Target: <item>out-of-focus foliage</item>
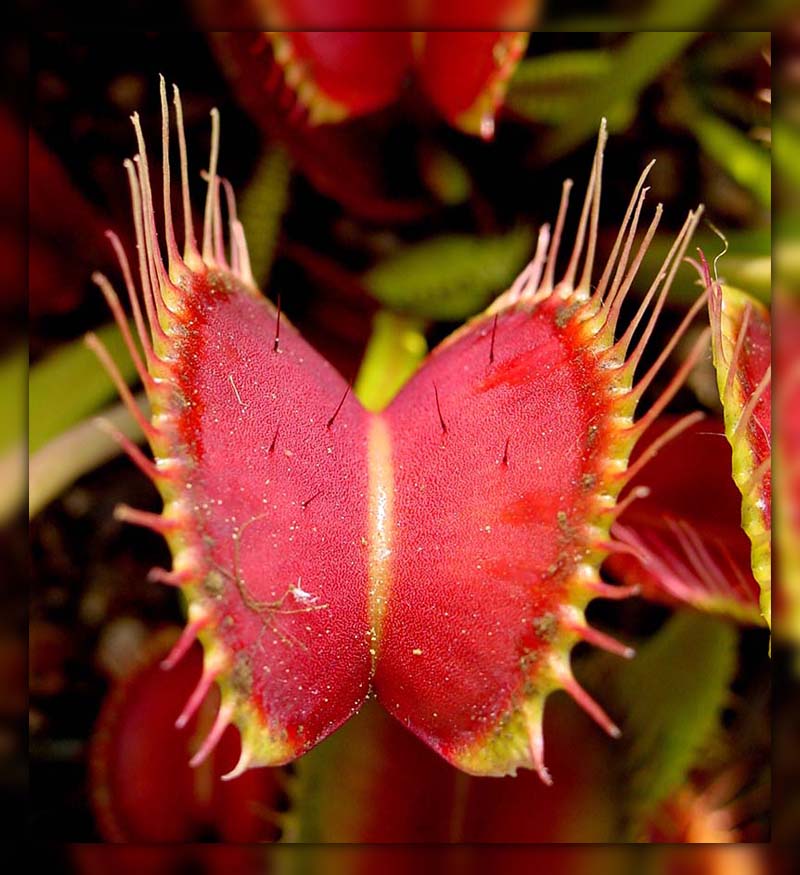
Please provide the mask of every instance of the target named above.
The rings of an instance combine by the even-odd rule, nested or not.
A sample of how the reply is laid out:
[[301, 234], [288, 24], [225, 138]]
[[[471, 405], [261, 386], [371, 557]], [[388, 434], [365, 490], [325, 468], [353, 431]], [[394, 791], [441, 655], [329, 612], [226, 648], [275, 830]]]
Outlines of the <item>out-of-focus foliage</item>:
[[612, 71], [613, 53], [605, 49], [565, 51], [533, 57], [522, 61], [516, 73], [506, 103], [509, 110], [530, 121], [556, 125], [576, 116], [581, 100], [585, 101], [587, 92]]
[[414, 244], [386, 258], [364, 275], [364, 283], [368, 291], [384, 306], [401, 313], [408, 313], [424, 318], [446, 321], [460, 321], [476, 313], [501, 289], [507, 288], [530, 257], [534, 238], [532, 228], [520, 227], [505, 234], [485, 237], [466, 235], [448, 235]]
[[238, 211], [247, 237], [252, 273], [260, 287], [266, 285], [275, 255], [281, 220], [288, 204], [291, 167], [289, 157], [282, 148], [266, 148], [260, 159], [247, 187], [244, 197], [240, 200]]
[[4, 406], [4, 414], [0, 420], [0, 455], [8, 450], [23, 432], [25, 419], [24, 410], [24, 399], [25, 379], [27, 367], [27, 349], [21, 345], [6, 353], [0, 362], [0, 396], [3, 400]]
[[25, 422], [25, 388], [28, 360], [27, 348], [22, 344], [5, 353], [0, 361], [0, 436], [0, 479], [4, 485], [0, 498], [0, 525], [4, 524], [21, 507], [24, 491], [26, 457], [24, 444]]
[[751, 192], [761, 205], [768, 209], [771, 203], [771, 168], [769, 155], [762, 146], [738, 131], [724, 121], [708, 113], [697, 112], [692, 118], [691, 123], [700, 144], [710, 157], [718, 163], [737, 183]]
[[635, 660], [616, 675], [615, 691], [620, 709], [626, 716], [624, 731], [633, 740], [627, 745], [624, 771], [628, 777], [623, 805], [631, 839], [640, 834], [646, 817], [684, 781], [689, 770], [695, 763], [699, 752], [718, 724], [736, 668], [736, 634], [732, 624], [701, 615], [686, 613], [676, 615], [659, 634], [640, 649]]
[[[116, 396], [116, 390], [108, 375], [99, 367], [95, 355], [85, 346], [82, 339], [62, 347], [32, 367], [29, 379], [29, 450], [33, 454], [46, 443], [80, 421]], [[97, 329], [97, 334], [107, 346], [120, 368], [123, 378], [128, 382], [135, 380], [136, 370], [127, 352], [122, 336], [116, 325], [110, 324]]]
[[591, 137], [596, 127], [598, 114], [609, 117], [612, 132], [630, 122], [635, 114], [636, 101], [641, 93], [665, 68], [685, 51], [698, 34], [688, 31], [671, 33], [649, 32], [632, 34], [615, 50], [607, 70], [587, 86], [581, 99], [568, 117], [560, 120], [558, 126], [545, 140], [541, 148], [544, 160], [551, 160], [569, 151]]

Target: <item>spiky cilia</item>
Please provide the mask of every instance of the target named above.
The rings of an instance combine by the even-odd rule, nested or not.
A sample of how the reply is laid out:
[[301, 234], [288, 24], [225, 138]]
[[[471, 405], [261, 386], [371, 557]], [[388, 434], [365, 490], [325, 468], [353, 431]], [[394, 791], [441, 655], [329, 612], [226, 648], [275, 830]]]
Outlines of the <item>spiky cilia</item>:
[[[154, 463], [123, 438], [123, 446], [160, 488], [165, 508], [160, 516], [122, 508], [119, 517], [164, 532], [173, 553], [173, 568], [154, 571], [154, 578], [180, 587], [187, 605], [187, 627], [167, 664], [174, 664], [197, 637], [204, 645], [204, 673], [178, 722], [186, 722], [215, 681], [222, 691], [217, 720], [193, 761], [202, 763], [231, 721], [241, 730], [241, 757], [230, 778], [250, 766], [282, 764], [305, 752], [347, 720], [373, 691], [389, 712], [457, 767], [475, 774], [500, 775], [531, 766], [547, 782], [541, 726], [545, 698], [561, 687], [614, 737], [619, 729], [571, 674], [570, 650], [582, 640], [629, 658], [634, 651], [586, 624], [584, 608], [595, 597], [623, 598], [634, 590], [603, 583], [598, 567], [611, 550], [630, 549], [610, 536], [611, 524], [637, 491], [620, 503], [617, 495], [667, 440], [698, 419], [695, 413], [674, 424], [629, 466], [631, 449], [668, 403], [708, 343], [705, 331], [661, 395], [640, 419], [633, 420], [637, 404], [706, 300], [700, 297], [648, 371], [633, 379], [702, 210], [691, 211], [631, 322], [616, 336], [622, 305], [660, 220], [661, 206], [635, 247], [649, 166], [639, 179], [608, 262], [596, 281], [594, 267], [606, 129], [603, 122], [572, 251], [560, 280], [555, 274], [572, 182], [566, 184], [554, 231], [541, 229], [535, 257], [510, 290], [440, 346], [384, 412], [366, 412], [341, 377], [282, 317], [278, 345], [278, 312], [254, 287], [230, 186], [217, 175], [219, 124], [214, 112], [202, 245], [194, 239], [179, 95], [175, 90], [184, 221], [183, 254], [176, 243], [170, 200], [169, 127], [166, 94], [162, 81], [165, 264], [157, 234], [147, 157], [137, 117], [138, 156], [128, 165], [139, 253], [139, 282], [147, 319], [142, 314], [130, 268], [115, 238], [143, 353], [129, 342], [151, 404], [151, 421], [134, 407], [155, 456]], [[123, 311], [107, 279], [96, 277], [124, 331]], [[98, 343], [90, 339], [131, 404], [132, 396]], [[227, 193], [228, 246], [221, 216], [222, 190]]]

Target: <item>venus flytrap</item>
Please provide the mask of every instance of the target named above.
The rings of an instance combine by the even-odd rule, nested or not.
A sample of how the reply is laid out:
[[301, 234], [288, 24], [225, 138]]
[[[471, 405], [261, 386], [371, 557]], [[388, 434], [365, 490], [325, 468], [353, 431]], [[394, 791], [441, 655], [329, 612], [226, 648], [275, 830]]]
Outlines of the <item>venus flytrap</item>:
[[[614, 538], [612, 524], [641, 490], [620, 501], [619, 494], [666, 442], [697, 421], [700, 413], [680, 418], [629, 465], [630, 454], [708, 347], [707, 330], [660, 395], [636, 418], [637, 405], [706, 301], [702, 295], [646, 371], [638, 369], [702, 211], [691, 211], [630, 323], [618, 330], [621, 308], [661, 218], [660, 206], [637, 244], [648, 166], [636, 186], [609, 259], [600, 271], [595, 264], [606, 128], [603, 122], [573, 245], [560, 266], [571, 181], [566, 183], [554, 228], [542, 227], [534, 258], [507, 292], [436, 348], [384, 410], [367, 411], [343, 379], [255, 288], [232, 190], [218, 174], [219, 120], [214, 112], [202, 239], [193, 228], [180, 97], [175, 89], [183, 216], [183, 249], [179, 249], [170, 199], [169, 110], [162, 82], [163, 232], [159, 231], [144, 138], [134, 115], [139, 154], [127, 164], [138, 247], [138, 278], [116, 245], [136, 330], [127, 343], [150, 402], [151, 419], [143, 417], [104, 346], [89, 338], [149, 439], [153, 460], [120, 434], [122, 447], [159, 488], [165, 504], [160, 515], [119, 507], [117, 517], [162, 532], [172, 550], [173, 568], [153, 570], [153, 579], [180, 588], [187, 607], [187, 625], [166, 664], [175, 665], [198, 638], [204, 647], [204, 670], [177, 723], [187, 724], [214, 683], [221, 689], [218, 714], [191, 762], [202, 764], [232, 722], [242, 733], [241, 757], [228, 779], [253, 766], [285, 764], [312, 748], [375, 696], [399, 721], [459, 769], [478, 775], [503, 775], [533, 767], [547, 784], [542, 723], [546, 698], [562, 688], [614, 738], [620, 729], [571, 674], [570, 651], [581, 640], [629, 659], [634, 651], [588, 624], [583, 613], [592, 598], [624, 598], [637, 590], [603, 582], [599, 566], [611, 552], [636, 550]], [[122, 327], [125, 318], [110, 282], [96, 279]]]

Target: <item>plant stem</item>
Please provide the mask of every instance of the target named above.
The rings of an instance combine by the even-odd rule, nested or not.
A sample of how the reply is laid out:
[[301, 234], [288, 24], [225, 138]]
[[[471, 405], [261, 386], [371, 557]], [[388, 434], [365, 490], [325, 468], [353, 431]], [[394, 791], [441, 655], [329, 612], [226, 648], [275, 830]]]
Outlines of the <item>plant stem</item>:
[[368, 410], [379, 411], [386, 406], [415, 371], [427, 352], [427, 345], [424, 334], [426, 321], [418, 317], [397, 314], [383, 309], [375, 315], [372, 333], [365, 352], [354, 387], [354, 393]]
[[282, 220], [288, 204], [291, 169], [289, 158], [283, 147], [275, 146], [266, 149], [260, 158], [252, 177], [239, 204], [239, 214], [248, 244], [252, 272], [257, 285], [262, 288], [266, 285], [273, 263]]

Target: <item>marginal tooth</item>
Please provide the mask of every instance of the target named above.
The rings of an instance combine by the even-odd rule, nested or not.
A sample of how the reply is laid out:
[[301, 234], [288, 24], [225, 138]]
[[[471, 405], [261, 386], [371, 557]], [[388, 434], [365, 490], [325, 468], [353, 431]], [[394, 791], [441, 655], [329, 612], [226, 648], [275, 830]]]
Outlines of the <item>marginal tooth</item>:
[[637, 486], [630, 491], [627, 496], [606, 510], [605, 513], [613, 519], [617, 519], [634, 501], [648, 497], [650, 493], [649, 487], [643, 486]]
[[641, 595], [641, 586], [637, 584], [628, 586], [616, 585], [608, 584], [599, 580], [595, 580], [588, 584], [589, 589], [596, 594], [597, 597], [615, 600], [620, 600]]
[[209, 617], [202, 608], [193, 603], [189, 609], [189, 621], [183, 630], [178, 640], [168, 655], [161, 663], [162, 670], [171, 670], [188, 651], [197, 638], [199, 631], [208, 623]]
[[274, 56], [279, 63], [284, 66], [289, 62], [293, 54], [292, 47], [289, 39], [282, 37], [278, 37], [273, 44], [273, 48]]
[[187, 570], [169, 570], [158, 567], [153, 567], [148, 573], [147, 578], [149, 582], [162, 584], [175, 587], [181, 587], [192, 581], [192, 574]]
[[626, 659], [632, 659], [635, 655], [635, 650], [631, 647], [626, 645], [614, 638], [603, 633], [584, 622], [584, 623], [571, 627], [581, 638], [584, 641], [608, 652]]
[[559, 679], [561, 686], [582, 709], [612, 738], [617, 739], [621, 737], [621, 731], [596, 701], [578, 683], [569, 671], [563, 673]]
[[[547, 262], [547, 256], [550, 240], [550, 224], [543, 224], [539, 231], [535, 253], [533, 258], [520, 274], [506, 294], [506, 306], [510, 306], [523, 298], [535, 300], [537, 293], [541, 294], [540, 284], [543, 271]], [[549, 295], [549, 289], [546, 294]]]
[[304, 80], [305, 74], [304, 65], [296, 61], [289, 62], [284, 71], [284, 78], [286, 83], [296, 92], [299, 85]]
[[[633, 544], [618, 540], [611, 539], [595, 542], [594, 547], [610, 555], [628, 554], [634, 557], [645, 565], [647, 558], [643, 551]], [[613, 534], [624, 528], [617, 521], [612, 528]]]
[[115, 506], [114, 516], [117, 520], [147, 528], [163, 535], [173, 531], [178, 527], [178, 521], [174, 518], [133, 508], [125, 504]]
[[618, 656], [631, 660], [635, 655], [635, 650], [612, 637], [587, 624], [584, 612], [574, 605], [563, 605], [560, 610], [561, 622], [564, 628], [576, 635], [585, 642]]
[[207, 654], [202, 675], [175, 724], [176, 728], [180, 729], [184, 728], [196, 711], [208, 693], [213, 683], [222, 672], [224, 668], [224, 662], [218, 654], [213, 651]]
[[198, 750], [190, 761], [190, 766], [194, 768], [198, 767], [207, 759], [219, 742], [223, 734], [230, 724], [234, 709], [232, 704], [228, 702], [221, 705], [217, 714], [216, 718], [208, 735]]
[[524, 712], [527, 729], [532, 768], [536, 771], [543, 783], [548, 786], [553, 785], [553, 780], [544, 762], [543, 713], [545, 698], [543, 696], [525, 703]]
[[304, 79], [297, 85], [297, 95], [300, 102], [309, 109], [311, 109], [315, 101], [317, 89], [314, 83], [308, 79]]
[[578, 598], [578, 593], [591, 589], [592, 584], [596, 582], [597, 578], [597, 569], [595, 565], [586, 561], [579, 561], [575, 565], [570, 574], [570, 585], [575, 588], [576, 598]]
[[242, 775], [249, 767], [252, 761], [252, 754], [242, 737], [242, 745], [239, 758], [233, 769], [221, 776], [221, 781], [230, 781]]
[[94, 332], [89, 332], [84, 337], [84, 341], [87, 347], [93, 351], [102, 366], [114, 384], [122, 400], [148, 439], [152, 442], [161, 436], [159, 431], [146, 417], [137, 403], [113, 358], [105, 345]]
[[[200, 579], [202, 564], [201, 557], [195, 548], [183, 548], [174, 556], [172, 570], [163, 569], [158, 567], [151, 569], [148, 575], [148, 581], [174, 586], [183, 586]], [[190, 607], [190, 619], [194, 616]]]
[[133, 442], [109, 420], [99, 416], [94, 421], [95, 425], [113, 440], [148, 478], [155, 482], [166, 478], [161, 469], [151, 459], [147, 458]]

